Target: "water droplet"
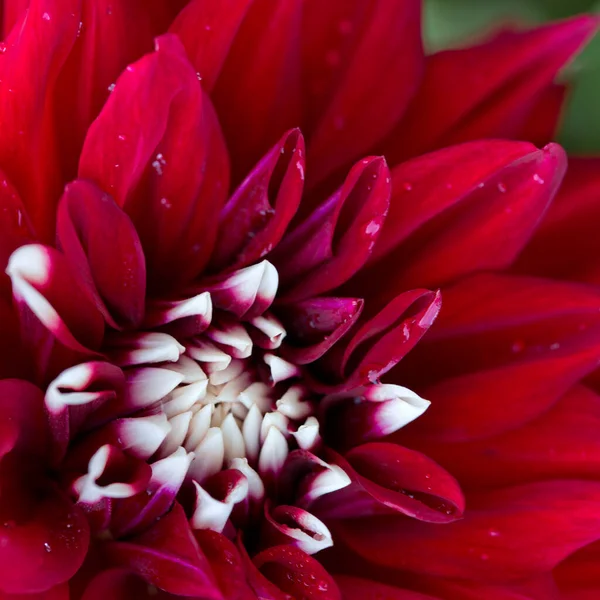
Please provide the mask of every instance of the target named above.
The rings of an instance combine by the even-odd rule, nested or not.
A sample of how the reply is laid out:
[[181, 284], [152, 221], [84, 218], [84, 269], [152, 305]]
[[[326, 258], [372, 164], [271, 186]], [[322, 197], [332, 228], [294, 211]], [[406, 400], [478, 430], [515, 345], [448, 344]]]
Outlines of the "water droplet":
[[545, 183], [544, 179], [542, 179], [538, 173], [535, 173], [533, 176], [533, 180], [537, 183], [541, 185]]
[[162, 206], [168, 209], [172, 207], [172, 203], [166, 198], [162, 197], [164, 198], [161, 198], [160, 203]]
[[44, 544], [44, 548], [47, 553], [49, 553], [53, 550], [52, 549], [49, 543], [45, 542]]
[[302, 164], [301, 161], [297, 161], [296, 164], [301, 180], [304, 180], [304, 169]]
[[81, 20], [78, 25], [78, 29], [77, 32], [76, 37], [80, 37], [83, 27], [83, 23]]
[[108, 87], [109, 88], [107, 88], [109, 92], [112, 92], [115, 88], [116, 87], [115, 83], [111, 83]]
[[556, 350], [560, 348], [560, 343], [552, 343], [549, 347], [550, 350]]
[[497, 184], [498, 191], [502, 193], [504, 193], [508, 190], [507, 189], [505, 184], [500, 182], [500, 183]]
[[485, 184], [484, 182], [479, 182], [481, 183], [478, 183], [476, 187], [479, 189], [483, 188]]
[[45, 12], [42, 15], [42, 19], [46, 21], [50, 21], [51, 19], [49, 13]]
[[202, 77], [200, 73], [201, 72], [196, 72], [196, 76], [198, 80], [198, 81], [202, 81]]
[[126, 140], [126, 136], [121, 134], [120, 133], [117, 137], [119, 141], [124, 141]]
[[211, 31], [212, 29], [212, 27], [211, 26], [207, 24], [208, 25], [205, 25], [204, 29], [207, 31]]
[[0, 43], [0, 53], [2, 54], [6, 52], [7, 48], [5, 43], [1, 42]]
[[412, 188], [412, 184], [408, 182], [404, 182], [402, 185], [403, 189], [406, 191], [410, 191], [414, 188]]
[[496, 537], [500, 536], [500, 532], [496, 530], [492, 529], [490, 529], [489, 532], [490, 537]]

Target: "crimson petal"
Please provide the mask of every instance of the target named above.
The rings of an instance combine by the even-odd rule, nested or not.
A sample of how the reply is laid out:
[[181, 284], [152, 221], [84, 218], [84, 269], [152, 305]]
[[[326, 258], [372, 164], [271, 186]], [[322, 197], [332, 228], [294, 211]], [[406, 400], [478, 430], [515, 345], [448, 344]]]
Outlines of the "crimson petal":
[[84, 278], [94, 293], [96, 304], [109, 324], [115, 327], [120, 323], [131, 326], [139, 325], [144, 313], [145, 283], [145, 263], [143, 251], [135, 228], [129, 219], [110, 197], [91, 183], [79, 180], [67, 186], [59, 205], [57, 225], [57, 238], [58, 244], [75, 270]]
[[419, 84], [424, 64], [420, 33], [420, 1], [387, 0], [371, 3], [354, 0], [331, 0], [324, 4], [318, 0], [304, 2], [303, 27], [301, 41], [305, 113], [304, 117], [311, 155], [310, 182], [316, 182], [351, 160], [370, 150], [398, 121]]
[[540, 96], [553, 81], [559, 71], [583, 46], [599, 26], [597, 18], [590, 16], [580, 16], [523, 32], [504, 31], [485, 44], [464, 49], [443, 51], [428, 58], [423, 83], [398, 128], [390, 135], [386, 152], [392, 162], [433, 149], [473, 139], [490, 138], [515, 138]]
[[394, 587], [368, 579], [362, 579], [357, 577], [345, 575], [336, 575], [335, 580], [339, 587], [345, 600], [439, 600], [439, 598], [407, 590]]

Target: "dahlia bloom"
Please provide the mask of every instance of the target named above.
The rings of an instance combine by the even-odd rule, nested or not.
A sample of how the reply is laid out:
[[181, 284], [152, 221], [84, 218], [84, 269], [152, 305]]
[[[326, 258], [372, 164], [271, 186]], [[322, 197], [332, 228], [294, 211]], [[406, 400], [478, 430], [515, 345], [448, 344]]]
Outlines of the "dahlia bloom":
[[5, 272], [0, 285], [0, 402], [5, 415], [0, 428], [0, 597], [85, 600], [138, 598], [265, 599], [520, 599], [596, 597], [600, 586], [593, 564], [600, 551], [600, 491], [597, 438], [600, 293], [594, 230], [599, 182], [595, 160], [575, 160], [561, 189], [568, 160], [552, 139], [566, 91], [555, 76], [595, 31], [596, 19], [583, 17], [525, 32], [505, 31], [477, 46], [424, 57], [420, 37], [420, 3], [416, 0], [191, 0], [4, 0], [0, 52], [0, 257]]

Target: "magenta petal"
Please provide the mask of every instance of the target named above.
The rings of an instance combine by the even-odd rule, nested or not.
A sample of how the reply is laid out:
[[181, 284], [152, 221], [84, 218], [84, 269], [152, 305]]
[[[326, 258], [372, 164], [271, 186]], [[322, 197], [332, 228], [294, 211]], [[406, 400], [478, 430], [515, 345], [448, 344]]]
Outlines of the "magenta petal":
[[157, 591], [155, 587], [153, 590], [145, 580], [128, 569], [114, 568], [110, 568], [102, 571], [91, 580], [87, 586], [80, 600], [106, 600], [109, 598], [112, 600], [149, 600], [153, 599], [160, 600], [166, 599], [164, 595]]
[[301, 41], [304, 91], [305, 117], [311, 162], [309, 176], [311, 182], [318, 181], [347, 162], [371, 150], [374, 144], [387, 134], [400, 118], [419, 84], [424, 64], [421, 42], [420, 2], [413, 0], [402, 1], [390, 0], [369, 3], [353, 0], [332, 0], [325, 4], [316, 0], [304, 2], [303, 27]]
[[145, 259], [137, 233], [131, 221], [109, 196], [90, 183], [79, 180], [67, 186], [59, 204], [57, 230], [58, 244], [75, 270], [84, 278], [95, 295], [98, 308], [111, 325], [121, 324], [129, 326], [138, 326], [144, 313], [145, 283]]
[[390, 189], [390, 176], [385, 160], [379, 157], [363, 159], [352, 168], [341, 188], [283, 240], [270, 258], [280, 273], [283, 290], [281, 300], [287, 303], [302, 300], [330, 290], [344, 283], [362, 267], [369, 257], [382, 227], [389, 207]]
[[249, 6], [252, 4], [251, 0], [223, 0], [216, 3], [209, 0], [191, 0], [178, 15], [171, 26], [170, 31], [178, 35], [183, 43], [188, 55], [202, 82], [203, 89], [210, 93], [219, 75], [240, 25], [244, 18]]
[[[383, 566], [446, 577], [465, 578], [490, 584], [517, 581], [546, 573], [576, 550], [598, 539], [600, 532], [600, 518], [597, 508], [600, 486], [596, 481], [580, 481], [571, 479], [539, 482], [485, 492], [467, 498], [469, 508], [464, 519], [444, 526], [382, 517], [345, 523], [337, 530], [338, 535], [360, 555]], [[394, 551], [400, 537], [403, 544], [403, 552]]]
[[440, 600], [439, 598], [390, 586], [370, 579], [362, 579], [357, 577], [345, 575], [336, 575], [335, 580], [339, 587], [345, 600]]
[[210, 265], [212, 270], [240, 268], [258, 260], [266, 255], [279, 243], [299, 205], [303, 189], [305, 162], [304, 142], [300, 131], [295, 129], [285, 133], [278, 143], [264, 156], [243, 181], [221, 211], [219, 222], [219, 234]]
[[[20, 16], [18, 22], [3, 43], [4, 52], [0, 56], [0, 79], [2, 83], [0, 94], [0, 124], [3, 142], [0, 151], [0, 165], [19, 191], [39, 239], [49, 243], [53, 238], [56, 203], [61, 191], [61, 182], [59, 178], [58, 155], [52, 120], [53, 95], [56, 90], [58, 74], [75, 42], [80, 20], [80, 0], [32, 0], [29, 4], [28, 11]], [[29, 76], [35, 71], [36, 77]]]
[[130, 538], [125, 542], [116, 542], [107, 544], [105, 550], [107, 557], [112, 564], [130, 569], [158, 588], [171, 593], [188, 596], [198, 596], [207, 600], [221, 600], [222, 596], [213, 580], [209, 565], [194, 539], [183, 510], [179, 504], [175, 504], [170, 512], [155, 523], [153, 527], [141, 535]]
[[13, 26], [17, 23], [29, 6], [30, 0], [4, 0], [1, 12], [1, 26], [2, 24], [1, 38], [4, 39], [8, 36]]
[[341, 600], [340, 592], [334, 580], [318, 562], [297, 548], [285, 545], [272, 547], [260, 553], [253, 558], [253, 562], [264, 576], [293, 598], [312, 598], [320, 600]]
[[[237, 184], [260, 158], [280, 137], [283, 132], [300, 125], [301, 98], [300, 93], [300, 69], [299, 42], [302, 2], [298, 0], [256, 0], [251, 2], [231, 47], [212, 93], [232, 158], [233, 180]], [[240, 7], [233, 5], [223, 9], [229, 12], [229, 19], [234, 18]], [[193, 34], [198, 37], [205, 33], [201, 31]], [[198, 71], [203, 75], [200, 65], [196, 65]]]
[[193, 532], [196, 540], [209, 562], [216, 580], [225, 598], [236, 598], [236, 600], [255, 600], [256, 597], [248, 585], [242, 560], [234, 544], [224, 536], [211, 530], [198, 530]]
[[64, 493], [54, 488], [41, 473], [29, 472], [21, 460], [8, 461], [4, 457], [0, 469], [2, 495], [0, 499], [0, 519], [4, 525], [0, 534], [0, 591], [17, 594], [41, 592], [68, 580], [78, 571], [87, 553], [89, 540], [89, 528], [85, 516]]

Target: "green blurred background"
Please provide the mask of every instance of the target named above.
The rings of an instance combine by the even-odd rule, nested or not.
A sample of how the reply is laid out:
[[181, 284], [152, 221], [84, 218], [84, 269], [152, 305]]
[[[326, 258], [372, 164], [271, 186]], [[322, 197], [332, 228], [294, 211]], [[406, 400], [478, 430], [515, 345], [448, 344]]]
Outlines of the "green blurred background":
[[[425, 0], [425, 39], [428, 52], [459, 45], [481, 36], [482, 32], [489, 31], [494, 25], [515, 23], [534, 24], [582, 13], [600, 13], [600, 0]], [[566, 113], [563, 118], [559, 140], [569, 151], [582, 154], [600, 153], [600, 33], [564, 73], [573, 86]]]

